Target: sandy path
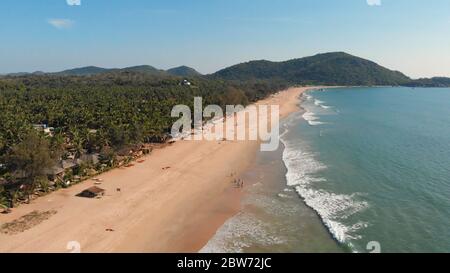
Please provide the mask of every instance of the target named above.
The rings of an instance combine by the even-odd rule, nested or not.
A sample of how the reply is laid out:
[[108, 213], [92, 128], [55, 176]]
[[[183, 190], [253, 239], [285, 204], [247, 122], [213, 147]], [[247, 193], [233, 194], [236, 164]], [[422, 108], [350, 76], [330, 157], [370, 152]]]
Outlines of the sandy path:
[[[67, 189], [55, 192], [15, 209], [13, 213], [8, 215], [0, 215], [0, 223], [9, 222], [35, 210], [41, 211], [56, 210], [57, 214], [33, 228], [16, 235], [0, 234], [0, 252], [69, 252], [66, 247], [69, 241], [76, 241], [80, 243], [82, 252], [194, 252], [199, 250], [225, 221], [239, 211], [241, 190], [233, 187], [231, 173], [242, 173], [251, 163], [260, 144], [255, 141], [181, 141], [163, 149], [156, 150], [141, 163], [135, 163], [135, 167], [113, 170], [98, 177], [105, 181], [99, 186], [106, 189], [107, 195], [101, 199], [89, 199], [74, 197], [77, 193], [94, 184], [92, 179]], [[297, 110], [298, 97], [307, 88], [292, 88], [257, 103], [261, 104], [279, 104], [281, 117]], [[115, 230], [107, 233], [106, 228]], [[162, 168], [171, 166], [167, 171]], [[117, 192], [116, 188], [121, 188], [121, 192]]]

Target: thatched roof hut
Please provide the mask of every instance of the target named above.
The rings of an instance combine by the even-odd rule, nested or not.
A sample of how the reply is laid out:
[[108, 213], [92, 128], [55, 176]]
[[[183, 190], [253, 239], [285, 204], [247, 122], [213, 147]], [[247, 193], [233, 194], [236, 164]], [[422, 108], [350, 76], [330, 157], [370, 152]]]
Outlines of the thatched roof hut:
[[96, 186], [93, 186], [83, 191], [76, 196], [90, 198], [94, 198], [98, 196], [102, 196], [105, 194], [105, 190]]

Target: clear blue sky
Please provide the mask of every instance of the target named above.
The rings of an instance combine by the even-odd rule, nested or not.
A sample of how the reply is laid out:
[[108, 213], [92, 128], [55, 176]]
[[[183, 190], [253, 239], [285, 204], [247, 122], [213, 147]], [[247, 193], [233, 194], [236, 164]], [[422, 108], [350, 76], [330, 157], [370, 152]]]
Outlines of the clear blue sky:
[[1, 0], [0, 17], [0, 73], [37, 70], [56, 71], [68, 68], [90, 65], [109, 67], [121, 67], [144, 64], [148, 64], [164, 69], [180, 65], [189, 65], [204, 73], [209, 73], [233, 64], [254, 59], [283, 60], [311, 55], [322, 52], [343, 51], [373, 60], [390, 68], [400, 70], [412, 77], [433, 76], [450, 76], [450, 0], [382, 0], [381, 5], [368, 5], [367, 1], [376, 2], [380, 0], [146, 0], [81, 0], [81, 5], [68, 5], [67, 1], [75, 3], [79, 0]]

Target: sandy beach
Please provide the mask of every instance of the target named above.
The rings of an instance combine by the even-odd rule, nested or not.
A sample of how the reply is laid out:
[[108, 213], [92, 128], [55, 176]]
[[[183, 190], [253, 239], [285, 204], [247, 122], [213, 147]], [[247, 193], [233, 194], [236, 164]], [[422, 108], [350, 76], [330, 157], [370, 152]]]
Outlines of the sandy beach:
[[[242, 189], [234, 187], [232, 181], [236, 178], [251, 164], [260, 144], [256, 141], [208, 141], [180, 141], [167, 147], [153, 151], [142, 163], [135, 162], [133, 167], [115, 169], [99, 176], [103, 181], [99, 187], [106, 189], [106, 195], [100, 199], [91, 199], [76, 197], [79, 192], [94, 185], [94, 180], [85, 181], [70, 188], [57, 191], [14, 209], [12, 214], [0, 215], [0, 224], [8, 223], [34, 211], [57, 211], [50, 218], [26, 231], [13, 235], [0, 233], [0, 252], [71, 252], [67, 248], [68, 242], [75, 241], [80, 243], [81, 252], [196, 252], [203, 247], [225, 221], [239, 212]], [[256, 104], [280, 105], [280, 116], [285, 117], [298, 109], [298, 96], [308, 88], [290, 88]]]

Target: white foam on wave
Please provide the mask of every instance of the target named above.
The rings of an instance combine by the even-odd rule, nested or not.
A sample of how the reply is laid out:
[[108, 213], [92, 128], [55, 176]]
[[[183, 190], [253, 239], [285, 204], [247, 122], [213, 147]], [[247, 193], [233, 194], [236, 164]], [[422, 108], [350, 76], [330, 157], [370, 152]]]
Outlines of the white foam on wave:
[[360, 238], [354, 233], [359, 229], [365, 227], [368, 223], [359, 222], [352, 225], [344, 224], [342, 220], [346, 219], [352, 215], [368, 207], [368, 203], [364, 201], [357, 201], [358, 194], [338, 194], [314, 187], [314, 183], [327, 180], [323, 178], [317, 177], [317, 172], [326, 168], [326, 166], [315, 159], [315, 155], [311, 153], [302, 151], [300, 145], [282, 139], [285, 149], [283, 152], [283, 160], [288, 171], [286, 177], [288, 186], [293, 186], [307, 205], [318, 213], [323, 222], [335, 239], [342, 243], [349, 243], [349, 240]]
[[305, 112], [303, 115], [303, 118], [308, 121], [314, 121], [318, 119], [317, 115], [316, 117], [315, 114], [312, 112], [307, 112], [309, 111]]
[[307, 111], [307, 112], [304, 113], [302, 117], [303, 117], [303, 119], [307, 121], [309, 125], [314, 126], [324, 124], [323, 122], [318, 121], [319, 119], [320, 118], [316, 116], [315, 113]]
[[320, 106], [326, 102], [316, 99], [315, 99], [314, 103], [316, 106]]
[[281, 193], [278, 193], [277, 196], [281, 198], [291, 198], [291, 196]]
[[308, 122], [311, 126], [315, 126], [325, 124], [324, 122], [316, 121], [308, 121]]
[[314, 99], [314, 103], [315, 105], [324, 109], [328, 109], [332, 108], [331, 106], [327, 105], [326, 106], [326, 102], [316, 99]]
[[275, 235], [271, 230], [270, 224], [259, 219], [249, 213], [242, 212], [225, 222], [225, 223], [216, 233], [214, 237], [198, 252], [203, 253], [240, 253], [244, 252], [246, 248], [250, 247], [256, 243], [263, 246], [269, 246], [279, 244], [285, 244], [287, 239]]

